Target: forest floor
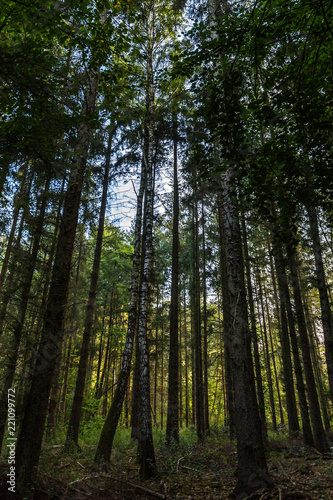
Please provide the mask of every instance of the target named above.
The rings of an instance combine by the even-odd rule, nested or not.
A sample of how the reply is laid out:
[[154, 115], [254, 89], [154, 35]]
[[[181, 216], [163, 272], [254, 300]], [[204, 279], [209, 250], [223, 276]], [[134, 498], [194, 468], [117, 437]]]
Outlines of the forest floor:
[[[138, 479], [138, 467], [136, 461], [136, 445], [130, 442], [128, 430], [124, 429], [117, 433], [109, 469], [103, 471], [96, 468], [93, 463], [95, 447], [91, 444], [83, 444], [81, 452], [67, 453], [59, 442], [54, 441], [45, 446], [42, 453], [35, 496], [36, 500], [58, 499], [71, 500], [103, 499], [108, 500], [161, 499], [204, 500], [227, 499], [235, 486], [236, 454], [235, 445], [229, 441], [224, 430], [214, 429], [204, 445], [196, 444], [195, 429], [182, 430], [180, 447], [168, 449], [164, 443], [164, 432], [155, 431], [155, 450], [159, 472], [157, 477], [150, 481], [142, 482]], [[326, 500], [333, 499], [333, 456], [323, 457], [312, 449], [306, 449], [300, 439], [289, 441], [284, 434], [271, 436], [267, 453], [269, 472], [275, 484], [275, 489], [259, 491], [249, 497], [253, 500], [294, 500], [298, 499], [311, 500]], [[3, 457], [0, 462], [0, 498], [14, 498], [13, 494], [7, 495], [6, 475], [8, 466]], [[88, 442], [94, 437], [89, 436]]]

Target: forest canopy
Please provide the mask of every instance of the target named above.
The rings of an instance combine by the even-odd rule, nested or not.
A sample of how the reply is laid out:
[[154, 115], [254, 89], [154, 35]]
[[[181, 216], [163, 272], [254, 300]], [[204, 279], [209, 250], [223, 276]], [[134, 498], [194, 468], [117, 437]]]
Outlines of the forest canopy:
[[[333, 4], [328, 0], [259, 1], [225, 0], [118, 0], [0, 1], [0, 389], [1, 490], [18, 498], [83, 498], [89, 494], [97, 498], [134, 498], [138, 494], [160, 498], [305, 498], [332, 498], [333, 484], [326, 481], [326, 467], [332, 457], [333, 380], [332, 249], [333, 236], [332, 115], [333, 91]], [[306, 489], [300, 478], [289, 482], [275, 471], [276, 453], [288, 449], [292, 458], [308, 460], [311, 469], [325, 478], [322, 491], [317, 484]], [[207, 468], [201, 493], [194, 485], [198, 469]], [[128, 473], [123, 479], [132, 493], [116, 488], [124, 466]], [[47, 484], [52, 463], [58, 483]], [[61, 470], [66, 461], [76, 479]], [[194, 475], [188, 485], [184, 474]]]

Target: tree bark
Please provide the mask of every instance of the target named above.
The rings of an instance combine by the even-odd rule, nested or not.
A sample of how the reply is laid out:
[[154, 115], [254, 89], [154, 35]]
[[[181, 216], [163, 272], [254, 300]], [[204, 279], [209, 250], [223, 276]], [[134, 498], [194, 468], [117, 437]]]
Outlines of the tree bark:
[[314, 445], [313, 435], [312, 433], [304, 385], [302, 368], [300, 360], [299, 351], [296, 334], [294, 316], [291, 306], [289, 289], [285, 269], [282, 265], [283, 257], [281, 249], [278, 249], [278, 266], [277, 270], [278, 282], [280, 278], [283, 289], [279, 292], [282, 292], [283, 296], [282, 302], [285, 303], [289, 326], [289, 330], [294, 362], [294, 370], [296, 378], [296, 383], [298, 394], [302, 422], [303, 440], [306, 445], [310, 446]]
[[275, 263], [277, 278], [280, 301], [280, 340], [282, 352], [283, 371], [284, 377], [284, 382], [286, 397], [289, 431], [291, 435], [299, 433], [299, 426], [296, 403], [291, 356], [286, 311], [286, 300], [284, 291], [283, 280], [280, 272], [282, 264], [279, 259], [278, 243], [275, 241], [273, 250], [275, 255]]
[[2, 297], [2, 293], [7, 271], [14, 240], [20, 212], [21, 208], [21, 204], [27, 192], [27, 187], [26, 182], [27, 178], [28, 162], [26, 162], [20, 169], [18, 175], [21, 179], [20, 180], [20, 186], [18, 192], [15, 197], [14, 202], [14, 208], [12, 220], [11, 230], [8, 238], [6, 250], [2, 264], [0, 276], [0, 298]]
[[138, 343], [137, 334], [136, 330], [135, 337], [135, 363], [133, 373], [132, 395], [131, 406], [132, 409], [131, 414], [131, 439], [139, 440], [139, 417], [140, 395], [140, 360]]
[[154, 135], [154, 102], [155, 98], [154, 87], [153, 58], [153, 42], [154, 30], [152, 20], [153, 13], [149, 12], [148, 19], [150, 22], [148, 24], [149, 36], [147, 54], [147, 77], [146, 100], [145, 123], [145, 142], [144, 161], [146, 164], [146, 177], [145, 224], [145, 244], [144, 251], [142, 256], [143, 268], [140, 286], [140, 292], [138, 322], [138, 340], [140, 359], [140, 411], [139, 415], [140, 425], [140, 430], [138, 446], [138, 460], [140, 467], [139, 475], [144, 480], [148, 479], [156, 473], [155, 455], [153, 442], [151, 413], [150, 402], [150, 385], [149, 354], [147, 334], [148, 307], [153, 245], [153, 200], [154, 196], [153, 189], [153, 157]]
[[185, 360], [185, 418], [186, 428], [188, 428], [189, 424], [189, 390], [188, 369], [188, 350], [187, 327], [187, 318], [186, 313], [187, 315], [186, 302], [186, 289], [184, 286], [184, 340], [185, 350], [184, 354]]
[[194, 328], [194, 350], [195, 372], [195, 403], [196, 425], [198, 441], [201, 442], [204, 440], [205, 431], [204, 422], [204, 404], [202, 350], [201, 317], [201, 305], [200, 282], [199, 245], [199, 231], [198, 208], [198, 203], [195, 187], [193, 213], [193, 223], [194, 227], [193, 236], [193, 257], [194, 273], [193, 310], [194, 320], [193, 324]]
[[241, 237], [236, 202], [236, 195], [233, 180], [235, 173], [232, 166], [228, 171], [221, 175], [223, 200], [223, 221], [226, 257], [227, 282], [230, 302], [231, 328], [230, 342], [232, 367], [234, 378], [235, 400], [235, 416], [237, 443], [238, 466], [237, 473], [237, 483], [234, 493], [239, 497], [250, 494], [257, 489], [271, 486], [273, 481], [269, 478], [262, 436], [262, 428], [256, 399], [255, 384], [251, 348], [251, 334], [248, 321], [245, 287]]
[[40, 208], [36, 224], [32, 250], [28, 258], [28, 261], [22, 270], [23, 278], [19, 308], [12, 334], [12, 340], [10, 352], [8, 358], [8, 362], [5, 368], [5, 380], [0, 401], [0, 449], [1, 449], [7, 417], [8, 389], [11, 389], [14, 378], [19, 351], [28, 304], [28, 301], [38, 254], [43, 229], [45, 214], [47, 203], [47, 198], [50, 182], [49, 176], [45, 185]]
[[222, 298], [223, 320], [224, 359], [226, 391], [227, 413], [227, 422], [229, 426], [229, 431], [230, 439], [235, 438], [235, 415], [234, 392], [234, 388], [230, 348], [231, 319], [230, 308], [230, 303], [229, 292], [227, 284], [226, 250], [225, 245], [224, 225], [223, 218], [222, 200], [220, 198], [218, 207], [219, 227], [220, 248], [221, 268], [221, 278]]
[[299, 337], [302, 354], [306, 383], [310, 409], [311, 418], [313, 430], [314, 444], [317, 450], [322, 454], [330, 452], [330, 450], [325, 433], [321, 416], [320, 408], [314, 373], [311, 359], [310, 346], [307, 330], [298, 276], [298, 266], [297, 257], [292, 253], [289, 259], [289, 266], [291, 273], [291, 277], [298, 328]]
[[[73, 252], [82, 188], [87, 156], [91, 133], [91, 126], [88, 120], [83, 120], [78, 128], [78, 136], [70, 175], [65, 198], [64, 208], [53, 269], [45, 318], [35, 367], [32, 377], [32, 383], [17, 445], [17, 490], [20, 495], [30, 491], [33, 482], [40, 455], [48, 402], [53, 376], [63, 340], [63, 324], [68, 292], [70, 277], [71, 260]], [[92, 80], [90, 88], [86, 95], [84, 116], [94, 111], [97, 89], [97, 80]]]
[[320, 404], [322, 414], [324, 423], [325, 430], [330, 430], [330, 425], [327, 408], [328, 404], [327, 399], [328, 399], [325, 393], [323, 384], [322, 369], [319, 358], [316, 343], [314, 336], [315, 334], [312, 322], [310, 316], [309, 309], [307, 303], [307, 299], [308, 298], [304, 297], [303, 307], [305, 316], [309, 339], [311, 359], [313, 366], [316, 379], [316, 385], [318, 389], [318, 393]]
[[[103, 427], [95, 455], [95, 461], [102, 461], [109, 462], [114, 438], [116, 430], [121, 413], [127, 385], [130, 374], [134, 340], [137, 323], [137, 313], [138, 307], [139, 285], [140, 265], [141, 259], [140, 254], [141, 244], [142, 210], [146, 181], [146, 170], [144, 162], [142, 162], [141, 177], [140, 186], [137, 201], [134, 242], [134, 249], [131, 281], [130, 304], [128, 316], [128, 321], [127, 332], [121, 367], [113, 400]], [[134, 382], [133, 384], [133, 395], [136, 392]], [[133, 420], [133, 410], [131, 417]]]
[[[286, 425], [285, 424], [283, 408], [281, 395], [279, 377], [278, 378], [276, 359], [276, 349], [275, 344], [273, 338], [273, 334], [272, 330], [271, 319], [268, 302], [268, 296], [267, 291], [265, 285], [264, 287], [265, 299], [267, 316], [269, 333], [274, 373], [279, 405], [280, 417], [280, 421], [282, 426]], [[276, 283], [274, 268], [269, 239], [268, 238], [267, 244], [268, 242], [269, 259], [270, 263], [271, 277], [273, 288], [274, 301], [275, 303], [279, 332], [280, 330], [280, 310], [278, 302]]]
[[[265, 410], [265, 404], [261, 370], [256, 323], [254, 304], [253, 291], [251, 279], [251, 274], [250, 259], [247, 241], [247, 234], [244, 216], [242, 216], [242, 222], [241, 220], [242, 227], [245, 264], [247, 283], [248, 300], [249, 304], [250, 314], [251, 332], [254, 355], [256, 379], [258, 404], [261, 421], [262, 425], [263, 441], [265, 448], [267, 445], [267, 428]], [[273, 418], [273, 429], [275, 424], [276, 429], [276, 419]], [[270, 388], [271, 380], [267, 380]], [[266, 347], [267, 345], [267, 334], [266, 336]], [[275, 411], [274, 416], [275, 418]]]
[[205, 226], [204, 205], [202, 201], [202, 254], [203, 260], [202, 264], [203, 268], [203, 277], [202, 281], [203, 295], [203, 353], [202, 357], [203, 363], [203, 378], [204, 412], [204, 431], [205, 435], [210, 435], [209, 416], [209, 405], [208, 382], [208, 336], [207, 313], [207, 294], [206, 271], [206, 249]]
[[95, 307], [97, 288], [102, 250], [103, 237], [107, 199], [107, 195], [109, 180], [111, 150], [112, 140], [115, 129], [109, 132], [108, 146], [106, 156], [103, 184], [103, 189], [99, 217], [98, 227], [92, 272], [90, 281], [90, 285], [88, 301], [86, 311], [85, 321], [77, 376], [75, 390], [67, 432], [66, 445], [69, 446], [71, 442], [78, 446], [79, 429], [83, 399], [89, 356], [89, 352], [92, 330]]
[[169, 446], [172, 442], [179, 443], [179, 355], [178, 320], [179, 282], [179, 207], [177, 151], [178, 140], [177, 119], [177, 114], [173, 111], [173, 121], [172, 125], [174, 154], [173, 177], [173, 186], [174, 190], [173, 205], [173, 226], [172, 235], [173, 239], [172, 254], [171, 298], [170, 309], [170, 339], [169, 362], [168, 399], [166, 434], [166, 442]]
[[317, 282], [320, 300], [322, 321], [325, 345], [325, 352], [331, 399], [333, 403], [333, 322], [332, 313], [330, 307], [322, 255], [316, 208], [309, 205], [307, 208], [314, 253], [316, 270]]

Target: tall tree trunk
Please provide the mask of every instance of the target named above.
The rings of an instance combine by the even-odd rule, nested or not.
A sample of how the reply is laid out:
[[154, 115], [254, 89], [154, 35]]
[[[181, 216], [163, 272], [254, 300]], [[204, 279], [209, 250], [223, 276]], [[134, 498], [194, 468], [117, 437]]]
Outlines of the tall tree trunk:
[[296, 385], [298, 394], [299, 404], [301, 414], [303, 438], [304, 443], [309, 446], [314, 446], [314, 441], [310, 421], [307, 399], [306, 400], [305, 386], [303, 378], [303, 372], [300, 358], [299, 349], [295, 327], [295, 320], [291, 305], [289, 290], [287, 283], [286, 284], [286, 295], [287, 311], [290, 335], [291, 342], [294, 362], [294, 369], [296, 377]]
[[[262, 426], [263, 440], [265, 447], [267, 446], [267, 430], [265, 410], [265, 404], [261, 370], [256, 323], [254, 304], [253, 292], [251, 278], [250, 258], [249, 253], [247, 239], [247, 234], [244, 216], [242, 216], [241, 224], [242, 224], [243, 241], [245, 264], [247, 283], [248, 300], [249, 304], [250, 314], [251, 332], [254, 355], [256, 379], [258, 404]], [[270, 387], [271, 381], [267, 380]], [[266, 346], [267, 344], [267, 335], [266, 337]], [[273, 420], [273, 429], [274, 427], [274, 418]], [[275, 429], [276, 427], [276, 418], [275, 420]]]
[[15, 197], [14, 202], [14, 208], [12, 220], [11, 230], [8, 239], [5, 253], [2, 265], [0, 276], [0, 298], [1, 298], [4, 285], [9, 262], [13, 246], [16, 231], [20, 213], [21, 205], [27, 192], [27, 187], [26, 182], [27, 178], [28, 162], [26, 162], [20, 169], [18, 175], [20, 178], [20, 186], [18, 192]]
[[[139, 194], [137, 198], [137, 205], [135, 227], [135, 231], [134, 252], [131, 285], [130, 307], [128, 317], [127, 335], [124, 349], [121, 367], [113, 400], [102, 430], [95, 456], [95, 461], [104, 461], [109, 462], [114, 438], [121, 413], [127, 385], [131, 369], [131, 364], [133, 349], [134, 336], [137, 324], [137, 318], [139, 299], [141, 304], [141, 289], [142, 285], [139, 286], [141, 256], [140, 252], [141, 246], [142, 210], [144, 194], [146, 192], [145, 201], [145, 209], [148, 202], [148, 192], [152, 202], [152, 152], [153, 144], [146, 148], [148, 141], [146, 132], [145, 134], [145, 141], [141, 171], [141, 180]], [[145, 210], [145, 220], [148, 216], [149, 222], [145, 221], [146, 230], [152, 221], [149, 213]], [[146, 124], [149, 122], [146, 109]], [[147, 244], [147, 235], [144, 243]], [[148, 261], [151, 255], [148, 252]], [[141, 347], [144, 348], [144, 339]], [[133, 384], [133, 395], [135, 389]], [[145, 333], [142, 329], [141, 334]], [[131, 417], [133, 420], [133, 411]], [[151, 172], [147, 171], [151, 168]], [[144, 298], [148, 300], [148, 296]], [[152, 134], [150, 139], [153, 139]]]
[[248, 322], [248, 318], [245, 287], [241, 236], [236, 203], [236, 194], [233, 182], [235, 173], [232, 167], [221, 175], [223, 200], [223, 220], [226, 260], [227, 282], [230, 302], [231, 328], [230, 342], [232, 367], [234, 379], [235, 401], [235, 416], [237, 443], [238, 466], [237, 473], [237, 483], [234, 493], [238, 496], [251, 493], [260, 488], [273, 485], [268, 473], [262, 436], [261, 422], [256, 399], [255, 383], [251, 347], [251, 334]]
[[155, 426], [157, 423], [157, 398], [158, 376], [158, 342], [159, 338], [158, 331], [158, 318], [157, 320], [159, 302], [158, 285], [156, 295], [157, 296], [156, 303], [156, 307], [155, 328], [155, 354], [154, 375], [154, 396], [153, 403], [154, 421]]
[[298, 275], [298, 265], [295, 254], [291, 254], [289, 260], [289, 266], [291, 273], [291, 277], [298, 328], [299, 338], [303, 361], [310, 411], [313, 430], [314, 442], [316, 449], [321, 453], [328, 453], [330, 450], [325, 433], [321, 416], [319, 401], [316, 387], [315, 378], [312, 365], [310, 350], [310, 345], [306, 326], [306, 322], [303, 308]]
[[195, 376], [195, 403], [196, 423], [198, 442], [203, 441], [205, 432], [204, 423], [204, 402], [203, 379], [202, 352], [201, 316], [200, 274], [199, 245], [199, 231], [198, 208], [198, 203], [195, 191], [195, 197], [193, 211], [193, 223], [194, 225], [193, 238], [194, 290], [193, 312], [194, 316], [194, 332]]
[[225, 368], [224, 358], [223, 339], [223, 331], [221, 318], [221, 314], [220, 295], [218, 291], [218, 305], [217, 303], [218, 311], [218, 318], [220, 342], [221, 368], [222, 373], [221, 374], [221, 381], [223, 401], [223, 418], [224, 416], [223, 425], [226, 427], [228, 423], [227, 418], [227, 402], [226, 391]]
[[[162, 431], [164, 427], [164, 326], [162, 322], [161, 331], [161, 390], [160, 411], [160, 425]], [[162, 304], [162, 312], [163, 310], [163, 302]]]
[[289, 326], [289, 330], [292, 349], [294, 362], [294, 370], [296, 378], [296, 383], [298, 394], [302, 422], [303, 438], [305, 444], [312, 447], [314, 444], [309, 415], [307, 402], [305, 392], [305, 387], [303, 379], [302, 367], [301, 365], [298, 345], [295, 328], [295, 324], [293, 312], [291, 307], [290, 296], [285, 267], [280, 265], [283, 261], [282, 252], [280, 248], [278, 257], [279, 267], [277, 270], [278, 280], [281, 279], [283, 297], [282, 302], [285, 303]]
[[[194, 322], [195, 321], [194, 316], [194, 300], [193, 296], [194, 290], [194, 280], [192, 276], [191, 282], [192, 290], [192, 294], [190, 302], [191, 312], [191, 368], [192, 382], [191, 386], [192, 404], [192, 422], [195, 427], [196, 425], [196, 374], [195, 369], [196, 371], [195, 358], [195, 351]], [[194, 277], [194, 265], [192, 275]]]
[[322, 371], [318, 354], [316, 343], [314, 337], [315, 334], [310, 316], [309, 309], [307, 303], [307, 299], [305, 296], [303, 304], [304, 311], [308, 333], [310, 348], [311, 359], [314, 369], [316, 380], [316, 385], [318, 389], [318, 394], [320, 402], [321, 410], [323, 418], [325, 430], [330, 430], [330, 425], [327, 408], [328, 404], [326, 395], [324, 390], [323, 383]]
[[131, 406], [131, 439], [139, 440], [139, 416], [140, 394], [140, 360], [138, 343], [137, 336], [137, 330], [135, 336], [135, 363], [133, 373], [132, 395]]
[[258, 301], [260, 304], [262, 319], [262, 329], [264, 336], [264, 345], [266, 360], [266, 365], [268, 386], [270, 399], [270, 403], [272, 412], [272, 418], [273, 430], [277, 430], [275, 407], [273, 385], [271, 369], [270, 357], [268, 341], [267, 334], [266, 317], [264, 309], [263, 294], [261, 279], [259, 268], [257, 265], [257, 281], [259, 290], [258, 291]]
[[[63, 323], [69, 286], [71, 262], [73, 251], [80, 204], [81, 194], [88, 150], [91, 133], [91, 124], [83, 119], [78, 128], [78, 136], [66, 193], [64, 207], [53, 270], [43, 328], [29, 396], [17, 444], [17, 490], [20, 495], [30, 491], [39, 459], [50, 391], [58, 357], [60, 353], [63, 340]], [[86, 95], [85, 109], [83, 113], [84, 117], [94, 111], [97, 89], [97, 80], [91, 80], [90, 88]]]
[[314, 253], [316, 270], [317, 282], [320, 300], [322, 321], [325, 345], [325, 352], [329, 384], [330, 388], [331, 400], [333, 403], [333, 322], [332, 313], [330, 307], [328, 294], [321, 248], [317, 214], [315, 206], [308, 205], [307, 209], [309, 220]]
[[[281, 395], [279, 378], [277, 370], [276, 357], [276, 349], [275, 344], [273, 339], [273, 335], [271, 321], [271, 317], [268, 302], [268, 296], [267, 291], [265, 285], [264, 286], [265, 300], [269, 332], [272, 357], [273, 366], [276, 386], [278, 398], [281, 424], [283, 427], [285, 424], [284, 415]], [[275, 274], [269, 239], [268, 238], [267, 245], [268, 243], [269, 259], [270, 263], [271, 279], [273, 287], [273, 293], [278, 323], [278, 329], [280, 332], [280, 310], [278, 302]]]
[[[128, 321], [127, 332], [121, 367], [113, 400], [103, 427], [95, 455], [95, 461], [102, 461], [109, 462], [114, 438], [116, 430], [121, 413], [127, 385], [130, 374], [134, 340], [137, 323], [137, 317], [139, 290], [139, 280], [141, 256], [140, 258], [141, 240], [142, 216], [142, 210], [146, 181], [146, 171], [145, 162], [142, 163], [140, 187], [137, 199], [136, 217], [135, 224], [133, 264], [132, 269], [131, 281], [130, 304], [128, 316]], [[135, 394], [136, 389], [133, 382], [133, 389], [132, 393]], [[133, 410], [130, 418], [133, 419]]]
[[9, 272], [4, 278], [5, 280], [3, 292], [1, 297], [2, 301], [0, 304], [0, 337], [1, 339], [4, 329], [6, 316], [7, 314], [7, 309], [13, 294], [14, 294], [14, 288], [16, 288], [16, 284], [14, 279], [19, 266], [19, 256], [22, 236], [25, 224], [29, 214], [29, 200], [32, 182], [32, 176], [31, 176], [25, 190], [26, 195], [25, 204], [23, 209], [17, 234], [15, 245], [11, 248], [12, 260], [8, 267]]
[[186, 288], [184, 285], [184, 336], [185, 354], [184, 352], [185, 358], [185, 418], [186, 426], [188, 429], [189, 423], [189, 390], [188, 369], [188, 350], [187, 327], [187, 318], [186, 313], [187, 315], [186, 302]]
[[179, 350], [178, 327], [178, 320], [179, 282], [179, 204], [178, 181], [178, 175], [177, 171], [178, 167], [177, 156], [178, 137], [177, 122], [177, 113], [173, 111], [173, 121], [172, 125], [174, 154], [173, 177], [174, 196], [173, 199], [173, 228], [172, 235], [173, 239], [172, 254], [171, 298], [170, 309], [170, 338], [169, 361], [168, 398], [166, 436], [166, 442], [169, 446], [173, 441], [179, 444]]
[[109, 181], [110, 163], [112, 140], [115, 128], [109, 134], [104, 173], [102, 198], [101, 202], [98, 227], [92, 272], [90, 282], [90, 287], [85, 319], [80, 356], [74, 396], [67, 432], [66, 442], [67, 446], [73, 443], [78, 446], [78, 441], [81, 413], [89, 356], [89, 350], [91, 338], [96, 298], [97, 288], [102, 250], [103, 237], [107, 199], [107, 194]]
[[280, 258], [278, 246], [279, 245], [276, 241], [274, 244], [275, 262], [280, 302], [280, 338], [282, 353], [282, 357], [284, 380], [287, 408], [289, 431], [291, 435], [299, 433], [299, 426], [296, 403], [291, 356], [290, 349], [287, 318], [286, 311], [286, 300], [283, 279], [281, 275], [281, 268], [283, 265]]
[[0, 401], [0, 450], [1, 448], [4, 434], [7, 415], [8, 389], [12, 387], [21, 341], [31, 287], [39, 249], [43, 229], [45, 214], [47, 203], [47, 198], [50, 182], [50, 176], [46, 181], [45, 185], [38, 217], [36, 223], [35, 233], [33, 241], [33, 245], [31, 253], [28, 258], [28, 261], [22, 270], [23, 278], [20, 301], [17, 318], [13, 330], [13, 334], [11, 348], [8, 358], [8, 362], [5, 368], [5, 380]]
[[179, 424], [180, 428], [183, 428], [183, 363], [182, 358], [183, 360], [183, 336], [182, 325], [181, 316], [182, 318], [181, 309], [181, 304], [180, 302], [179, 321]]
[[277, 426], [275, 404], [273, 386], [272, 376], [271, 369], [269, 348], [268, 343], [265, 316], [264, 312], [261, 306], [262, 322], [259, 316], [260, 329], [261, 333], [261, 337], [263, 337], [264, 345], [264, 354], [266, 370], [269, 395], [271, 411], [272, 419], [272, 426], [274, 431], [277, 431]]
[[56, 426], [58, 410], [59, 406], [61, 390], [61, 383], [60, 378], [62, 355], [62, 347], [61, 352], [57, 359], [57, 365], [55, 370], [49, 402], [48, 407], [47, 427], [46, 432], [46, 439], [54, 438]]
[[203, 292], [203, 354], [202, 358], [203, 362], [203, 382], [204, 404], [204, 431], [206, 435], [210, 435], [209, 418], [209, 405], [208, 382], [208, 337], [207, 314], [207, 294], [206, 271], [206, 251], [205, 228], [204, 205], [202, 201], [202, 236], [203, 276], [202, 282]]
[[101, 371], [103, 355], [104, 334], [105, 324], [106, 314], [107, 300], [107, 296], [104, 301], [103, 311], [102, 316], [102, 325], [99, 344], [98, 358], [97, 369], [96, 379], [95, 390], [95, 398], [98, 399], [100, 398], [100, 393], [101, 389], [100, 385]]
[[149, 39], [148, 43], [146, 104], [145, 121], [145, 143], [144, 160], [146, 164], [145, 242], [145, 246], [143, 254], [143, 268], [142, 277], [140, 285], [140, 293], [138, 323], [138, 340], [140, 360], [140, 432], [138, 446], [138, 459], [140, 467], [140, 477], [144, 479], [148, 479], [153, 476], [156, 472], [155, 456], [153, 442], [151, 413], [150, 404], [150, 383], [149, 354], [147, 334], [148, 307], [153, 244], [153, 165], [154, 127], [154, 98], [153, 49], [153, 33], [154, 29], [152, 20], [153, 12], [150, 12], [148, 17], [149, 23]]
[[230, 348], [231, 319], [230, 308], [230, 303], [229, 292], [227, 282], [226, 252], [225, 243], [224, 229], [222, 199], [220, 199], [218, 208], [219, 226], [220, 249], [221, 267], [221, 279], [222, 297], [223, 319], [224, 358], [226, 389], [227, 413], [227, 420], [229, 427], [229, 433], [232, 440], [235, 436], [235, 415], [234, 392], [234, 388]]
[[72, 332], [70, 332], [68, 339], [68, 345], [66, 354], [66, 358], [64, 370], [64, 377], [62, 385], [61, 401], [60, 406], [60, 411], [62, 422], [64, 422], [65, 418], [66, 410], [67, 406], [66, 405], [68, 385], [69, 374], [72, 349]]

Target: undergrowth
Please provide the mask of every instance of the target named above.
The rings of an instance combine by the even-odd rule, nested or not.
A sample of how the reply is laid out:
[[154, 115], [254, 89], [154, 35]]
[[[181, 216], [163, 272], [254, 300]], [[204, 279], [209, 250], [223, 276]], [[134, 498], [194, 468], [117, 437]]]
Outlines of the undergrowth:
[[[167, 446], [165, 442], [165, 431], [154, 427], [154, 441], [158, 475], [149, 482], [141, 483], [138, 478], [137, 443], [130, 438], [131, 430], [120, 426], [115, 437], [110, 463], [107, 469], [99, 469], [94, 463], [94, 455], [103, 423], [102, 419], [97, 419], [83, 426], [80, 435], [80, 450], [72, 449], [69, 453], [63, 445], [66, 435], [66, 427], [58, 428], [54, 436], [45, 441], [39, 465], [39, 489], [52, 498], [82, 498], [78, 493], [98, 499], [113, 498], [125, 499], [146, 498], [142, 492], [137, 496], [137, 489], [147, 488], [168, 499], [226, 499], [236, 484], [237, 456], [235, 442], [230, 441], [227, 428], [212, 426], [204, 443], [198, 445], [195, 427], [181, 428], [179, 445]], [[327, 500], [333, 497], [333, 483], [332, 479], [333, 467], [331, 457], [323, 457], [314, 450], [304, 447], [301, 437], [290, 440], [285, 432], [276, 433], [270, 432], [268, 437], [267, 458], [270, 474], [277, 487], [271, 492], [264, 493], [265, 500], [297, 498]], [[6, 470], [6, 456], [0, 462], [2, 475]]]

